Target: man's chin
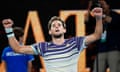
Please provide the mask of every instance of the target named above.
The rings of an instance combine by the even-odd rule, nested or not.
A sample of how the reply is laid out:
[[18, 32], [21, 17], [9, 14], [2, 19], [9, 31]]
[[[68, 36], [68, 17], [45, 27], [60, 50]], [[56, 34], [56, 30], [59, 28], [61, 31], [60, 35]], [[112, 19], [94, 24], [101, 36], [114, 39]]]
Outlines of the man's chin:
[[53, 35], [54, 38], [58, 38], [62, 37], [62, 34], [58, 34], [60, 35]]

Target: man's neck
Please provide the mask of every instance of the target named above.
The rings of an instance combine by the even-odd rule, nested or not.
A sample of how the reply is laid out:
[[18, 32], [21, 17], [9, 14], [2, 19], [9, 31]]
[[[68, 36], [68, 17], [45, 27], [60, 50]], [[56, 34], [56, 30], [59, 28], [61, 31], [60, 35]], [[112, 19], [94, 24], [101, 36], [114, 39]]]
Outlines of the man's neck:
[[63, 35], [62, 37], [58, 38], [52, 38], [53, 43], [57, 45], [62, 45], [64, 42], [65, 40]]

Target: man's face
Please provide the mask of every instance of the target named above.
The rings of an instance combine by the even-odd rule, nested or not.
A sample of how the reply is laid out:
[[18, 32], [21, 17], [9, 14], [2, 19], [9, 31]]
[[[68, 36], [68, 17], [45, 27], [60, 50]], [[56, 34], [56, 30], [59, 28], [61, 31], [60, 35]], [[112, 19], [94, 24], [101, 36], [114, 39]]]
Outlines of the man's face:
[[62, 35], [66, 32], [66, 30], [63, 26], [62, 22], [58, 20], [56, 20], [52, 22], [51, 27], [49, 31], [49, 34], [53, 36], [57, 36]]

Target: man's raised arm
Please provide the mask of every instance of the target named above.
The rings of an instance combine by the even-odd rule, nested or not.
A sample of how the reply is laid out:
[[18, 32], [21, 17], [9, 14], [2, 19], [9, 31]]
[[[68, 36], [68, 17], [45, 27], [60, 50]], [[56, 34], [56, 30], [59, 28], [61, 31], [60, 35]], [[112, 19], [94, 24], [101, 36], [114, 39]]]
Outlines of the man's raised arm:
[[29, 54], [34, 54], [34, 52], [32, 48], [30, 47], [32, 46], [23, 46], [19, 45], [19, 43], [16, 39], [14, 35], [14, 34], [12, 26], [14, 24], [13, 20], [9, 19], [4, 19], [2, 22], [3, 25], [8, 38], [9, 44], [15, 52]]
[[101, 38], [101, 37], [103, 30], [102, 18], [102, 14], [103, 14], [102, 8], [98, 7], [94, 8], [91, 12], [91, 16], [92, 14], [96, 19], [96, 25], [94, 33], [90, 35], [86, 36], [85, 41], [86, 46], [87, 45]]

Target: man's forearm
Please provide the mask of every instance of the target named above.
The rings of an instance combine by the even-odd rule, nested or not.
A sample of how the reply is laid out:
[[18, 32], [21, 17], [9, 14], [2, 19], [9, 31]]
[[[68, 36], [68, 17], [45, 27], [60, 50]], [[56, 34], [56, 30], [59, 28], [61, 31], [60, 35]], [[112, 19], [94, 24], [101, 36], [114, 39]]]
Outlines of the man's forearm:
[[21, 48], [20, 47], [19, 43], [14, 36], [9, 38], [8, 37], [9, 44], [14, 51], [19, 52], [17, 51]]
[[101, 16], [97, 16], [96, 19], [96, 25], [94, 34], [96, 35], [96, 39], [99, 39], [101, 37], [103, 30], [102, 17]]
[[7, 28], [5, 28], [5, 30], [9, 43], [9, 44], [13, 50], [17, 52], [20, 46], [18, 41], [16, 40], [13, 30], [13, 28], [11, 27]]

